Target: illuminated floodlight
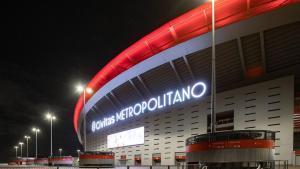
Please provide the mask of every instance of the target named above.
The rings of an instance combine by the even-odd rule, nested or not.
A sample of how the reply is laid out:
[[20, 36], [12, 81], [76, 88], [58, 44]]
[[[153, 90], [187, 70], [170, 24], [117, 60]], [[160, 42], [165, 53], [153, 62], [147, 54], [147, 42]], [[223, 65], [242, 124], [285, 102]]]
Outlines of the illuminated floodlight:
[[92, 88], [87, 87], [85, 88], [82, 84], [81, 86], [80, 84], [76, 86], [76, 92], [79, 93], [85, 92], [89, 94], [92, 94], [93, 92]]
[[37, 133], [41, 131], [39, 130], [41, 129], [33, 127], [32, 130], [32, 131]]
[[47, 119], [50, 119], [51, 118], [51, 114], [47, 113], [46, 116]]
[[83, 92], [84, 91], [84, 87], [81, 85], [77, 85], [76, 87], [76, 91], [79, 93]]
[[53, 114], [49, 113], [48, 113], [45, 115], [48, 120], [55, 120], [56, 118]]
[[47, 119], [51, 119], [51, 115], [49, 114], [47, 114], [46, 117]]
[[87, 89], [86, 87], [86, 92], [89, 94], [93, 93], [93, 90], [92, 89], [88, 87]]
[[32, 137], [25, 135], [24, 138], [26, 139], [30, 139]]

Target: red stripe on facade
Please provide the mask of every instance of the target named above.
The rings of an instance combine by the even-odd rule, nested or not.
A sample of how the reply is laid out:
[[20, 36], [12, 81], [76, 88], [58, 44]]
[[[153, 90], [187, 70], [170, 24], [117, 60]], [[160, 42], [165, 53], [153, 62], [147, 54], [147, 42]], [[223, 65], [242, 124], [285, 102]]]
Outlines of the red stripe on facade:
[[71, 157], [60, 157], [62, 158], [58, 157], [54, 157], [56, 158], [49, 158], [49, 161], [73, 161], [73, 158]]
[[205, 142], [194, 144], [188, 145], [187, 148], [187, 152], [196, 152], [213, 150], [220, 149], [235, 149], [254, 148], [264, 148], [273, 149], [274, 147], [274, 141], [272, 140], [235, 140], [233, 141], [223, 141], [213, 142], [211, 143]]
[[114, 159], [114, 156], [110, 155], [80, 155], [80, 159]]
[[35, 160], [35, 162], [48, 162], [48, 159], [44, 159], [42, 160]]

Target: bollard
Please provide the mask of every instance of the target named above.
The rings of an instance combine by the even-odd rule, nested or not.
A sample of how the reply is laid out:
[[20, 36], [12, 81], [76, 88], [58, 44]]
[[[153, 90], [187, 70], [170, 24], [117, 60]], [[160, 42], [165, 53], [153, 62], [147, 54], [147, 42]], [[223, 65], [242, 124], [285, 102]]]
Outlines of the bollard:
[[127, 166], [127, 169], [131, 168], [128, 166]]
[[168, 164], [167, 169], [170, 169], [170, 166]]
[[279, 162], [279, 169], [282, 167], [280, 165], [281, 161], [279, 161]]
[[150, 165], [150, 169], [152, 169], [152, 165]]

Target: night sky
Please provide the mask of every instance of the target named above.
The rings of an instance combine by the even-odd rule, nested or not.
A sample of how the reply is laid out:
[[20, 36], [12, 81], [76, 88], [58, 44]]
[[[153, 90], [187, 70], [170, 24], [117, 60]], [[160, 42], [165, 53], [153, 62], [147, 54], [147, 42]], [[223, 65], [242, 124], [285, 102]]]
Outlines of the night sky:
[[[44, 119], [44, 114], [48, 111], [54, 112], [58, 119], [54, 124], [53, 130], [54, 138], [53, 148], [54, 154], [58, 156], [58, 148], [63, 148], [63, 155], [75, 155], [78, 148], [82, 149], [77, 139], [72, 123], [74, 107], [78, 96], [74, 91], [75, 85], [79, 83], [86, 83], [111, 59], [123, 50], [136, 41], [168, 21], [199, 5], [202, 0], [150, 0], [106, 1], [99, 0], [97, 1], [43, 2], [26, 1], [22, 2], [9, 0], [10, 4], [1, 4], [1, 34], [2, 46], [0, 62], [0, 164], [15, 156], [14, 146], [20, 141], [26, 142], [23, 138], [26, 133], [34, 137], [30, 129], [34, 126], [40, 127], [41, 132], [38, 138], [40, 157], [47, 157], [50, 153], [50, 123]], [[29, 144], [29, 156], [34, 156], [35, 148], [35, 142], [32, 138]], [[26, 151], [23, 147], [23, 156]]]

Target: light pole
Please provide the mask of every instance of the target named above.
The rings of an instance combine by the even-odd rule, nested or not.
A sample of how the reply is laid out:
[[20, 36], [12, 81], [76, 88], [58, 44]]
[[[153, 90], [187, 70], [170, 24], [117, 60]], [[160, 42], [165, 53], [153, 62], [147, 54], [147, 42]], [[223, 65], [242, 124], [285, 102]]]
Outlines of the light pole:
[[50, 126], [51, 130], [51, 138], [49, 139], [51, 139], [50, 143], [51, 141], [51, 145], [50, 148], [51, 146], [50, 151], [50, 157], [54, 156], [53, 155], [52, 146], [52, 130], [53, 132], [52, 128], [53, 120], [57, 119], [56, 118], [53, 114], [47, 113], [46, 116], [47, 119], [50, 120], [50, 124], [51, 128]]
[[59, 153], [61, 158], [62, 152], [62, 148], [59, 148]]
[[86, 151], [86, 120], [85, 109], [86, 97], [86, 93], [90, 94], [94, 92], [93, 91], [91, 88], [82, 86], [83, 85], [78, 85], [77, 87], [76, 85], [76, 90], [78, 93], [82, 93], [83, 91], [83, 110], [84, 114], [83, 119], [84, 137], [84, 151]]
[[212, 37], [211, 35], [212, 41], [212, 67], [211, 84], [211, 133], [214, 133], [215, 131], [215, 117], [216, 99], [216, 67], [215, 59], [216, 61], [215, 52], [215, 0], [211, 0], [212, 18]]
[[36, 159], [38, 155], [37, 143], [38, 145], [37, 139], [37, 135], [40, 131], [40, 129], [34, 127], [33, 129], [32, 127], [32, 131], [35, 133], [36, 141], [36, 146], [35, 151], [36, 149], [35, 154]]
[[14, 146], [14, 147], [16, 151], [16, 157], [17, 159], [18, 151], [18, 146]]
[[23, 142], [19, 142], [20, 147], [21, 151], [21, 159], [22, 157], [22, 147], [24, 143]]
[[26, 150], [27, 154], [26, 152], [27, 156], [28, 159], [28, 140], [32, 137], [25, 135], [24, 137], [26, 140], [26, 144], [27, 142], [26, 146]]

